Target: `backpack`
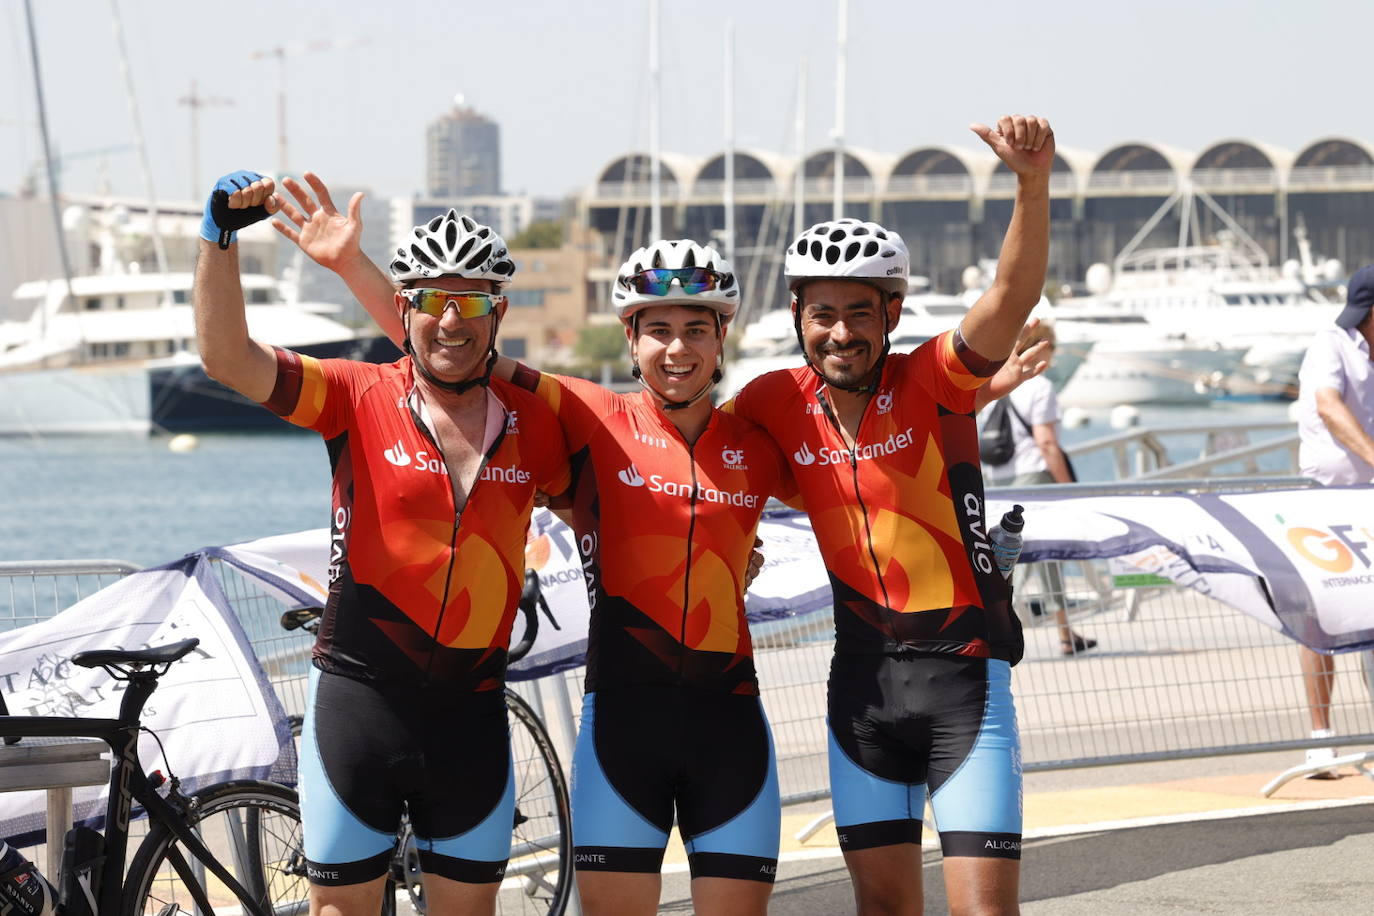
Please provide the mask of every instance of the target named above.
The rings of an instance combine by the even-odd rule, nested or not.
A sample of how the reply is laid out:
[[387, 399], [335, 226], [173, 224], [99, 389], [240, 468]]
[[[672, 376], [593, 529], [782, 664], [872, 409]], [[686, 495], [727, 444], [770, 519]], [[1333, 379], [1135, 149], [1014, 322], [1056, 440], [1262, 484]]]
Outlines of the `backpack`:
[[979, 434], [979, 453], [982, 464], [995, 466], [1007, 464], [1015, 454], [1015, 440], [1013, 434], [1008, 398], [1004, 397], [996, 401], [987, 414]]

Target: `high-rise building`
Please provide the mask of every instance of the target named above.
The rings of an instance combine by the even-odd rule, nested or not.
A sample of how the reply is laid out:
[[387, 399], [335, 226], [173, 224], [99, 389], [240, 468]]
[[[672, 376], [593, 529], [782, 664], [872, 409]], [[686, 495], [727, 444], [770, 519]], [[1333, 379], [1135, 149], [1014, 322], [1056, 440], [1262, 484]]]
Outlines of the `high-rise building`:
[[500, 157], [500, 129], [498, 124], [464, 104], [462, 97], [458, 95], [451, 110], [429, 125], [427, 132], [427, 190], [430, 197], [464, 197], [499, 194], [501, 190]]

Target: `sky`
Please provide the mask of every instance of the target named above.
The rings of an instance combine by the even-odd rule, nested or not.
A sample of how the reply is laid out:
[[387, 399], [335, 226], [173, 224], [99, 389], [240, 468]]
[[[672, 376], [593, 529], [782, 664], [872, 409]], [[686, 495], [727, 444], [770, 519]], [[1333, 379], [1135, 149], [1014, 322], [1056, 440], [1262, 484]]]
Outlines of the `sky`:
[[[424, 191], [424, 127], [449, 108], [456, 94], [501, 124], [505, 190], [555, 196], [578, 192], [616, 157], [649, 146], [649, 0], [449, 0], [445, 3], [288, 0], [32, 0], [51, 136], [64, 159], [63, 191], [144, 194], [110, 5], [118, 3], [156, 193], [160, 199], [201, 200], [217, 176], [238, 168], [277, 171], [278, 60], [252, 54], [284, 47], [290, 171], [311, 168], [336, 184], [368, 187], [374, 194], [407, 196]], [[1220, 139], [1246, 137], [1295, 151], [1324, 136], [1374, 137], [1368, 123], [1368, 60], [1351, 37], [1371, 34], [1374, 4], [1336, 0], [1162, 0], [1129, 3], [1080, 0], [946, 2], [850, 0], [845, 143], [893, 154], [929, 144], [980, 146], [966, 125], [1008, 112], [1033, 112], [1050, 118], [1060, 145], [1097, 153], [1126, 140], [1148, 140], [1198, 152]], [[805, 61], [807, 152], [829, 145], [835, 120], [837, 0], [667, 0], [660, 5], [662, 149], [706, 157], [724, 149], [724, 34], [733, 22], [736, 146], [791, 155], [799, 74]], [[14, 193], [42, 153], [22, 0], [0, 1], [0, 193]], [[200, 162], [192, 166], [189, 95], [193, 79], [199, 95], [226, 103], [199, 108]]]

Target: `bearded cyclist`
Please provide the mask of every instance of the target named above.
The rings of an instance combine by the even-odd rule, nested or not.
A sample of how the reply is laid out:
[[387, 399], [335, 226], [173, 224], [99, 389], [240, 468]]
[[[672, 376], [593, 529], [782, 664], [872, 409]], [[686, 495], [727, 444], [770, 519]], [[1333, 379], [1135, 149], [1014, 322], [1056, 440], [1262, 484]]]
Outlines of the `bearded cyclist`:
[[834, 591], [836, 642], [828, 696], [830, 778], [836, 826], [861, 913], [920, 913], [922, 901], [921, 823], [927, 794], [939, 828], [948, 898], [952, 913], [1016, 913], [1021, 837], [1021, 758], [1010, 689], [1010, 668], [1022, 655], [1022, 635], [1009, 603], [1009, 588], [991, 560], [974, 414], [980, 389], [1006, 359], [1044, 284], [1048, 245], [1049, 181], [1056, 144], [1043, 118], [1012, 116], [972, 128], [1017, 176], [1017, 196], [994, 282], [957, 328], [930, 340], [909, 355], [889, 353], [889, 333], [898, 325], [910, 261], [900, 236], [875, 224], [844, 218], [813, 225], [788, 247], [785, 263], [797, 333], [808, 365], [763, 376], [746, 385], [728, 409], [763, 426], [790, 458]]
[[330, 591], [314, 650], [300, 761], [301, 803], [312, 913], [376, 914], [403, 810], [416, 833], [428, 904], [434, 913], [491, 914], [510, 850], [515, 794], [503, 689], [507, 651], [523, 578], [523, 548], [536, 488], [557, 495], [566, 490], [570, 475], [563, 431], [542, 400], [491, 375], [496, 335], [514, 265], [497, 233], [453, 212], [416, 228], [393, 262], [388, 294], [399, 309], [405, 357], [390, 365], [313, 358], [255, 342], [247, 327], [234, 232], [281, 209], [273, 181], [246, 171], [221, 178], [207, 204], [195, 291], [197, 338], [206, 373], [297, 425], [324, 436], [333, 472]]

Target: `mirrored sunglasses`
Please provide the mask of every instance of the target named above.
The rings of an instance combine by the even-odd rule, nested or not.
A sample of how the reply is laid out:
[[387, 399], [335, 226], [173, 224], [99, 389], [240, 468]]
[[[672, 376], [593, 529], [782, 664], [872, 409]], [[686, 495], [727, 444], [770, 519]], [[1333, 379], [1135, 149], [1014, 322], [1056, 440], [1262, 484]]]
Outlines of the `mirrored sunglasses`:
[[660, 268], [646, 269], [628, 277], [625, 284], [642, 295], [664, 296], [669, 294], [673, 281], [677, 281], [681, 291], [687, 294], [695, 294], [717, 289], [722, 285], [726, 276], [704, 267], [674, 269]]
[[428, 288], [401, 289], [401, 294], [412, 308], [432, 317], [442, 318], [449, 306], [455, 307], [460, 318], [469, 319], [482, 317], [492, 313], [497, 306], [507, 301], [504, 296], [472, 291], [457, 292], [448, 290]]

